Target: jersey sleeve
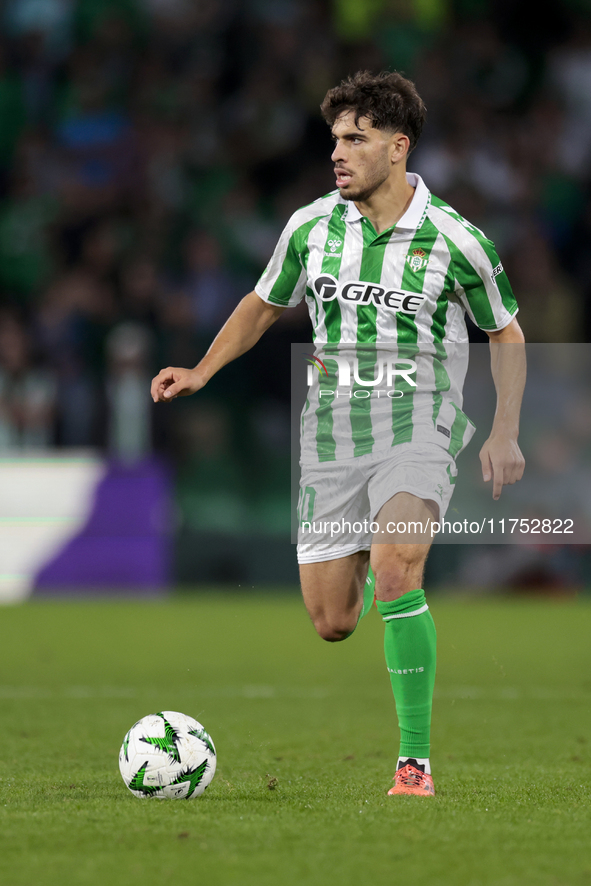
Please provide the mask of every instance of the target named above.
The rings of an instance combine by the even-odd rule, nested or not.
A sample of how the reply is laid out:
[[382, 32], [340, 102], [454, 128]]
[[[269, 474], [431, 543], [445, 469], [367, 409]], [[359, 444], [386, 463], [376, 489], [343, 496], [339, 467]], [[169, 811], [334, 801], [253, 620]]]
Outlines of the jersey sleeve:
[[298, 231], [290, 222], [282, 233], [274, 252], [266, 268], [255, 287], [255, 291], [263, 300], [272, 304], [287, 307], [294, 307], [301, 301], [305, 294], [306, 282], [306, 272], [300, 252]]
[[470, 237], [471, 242], [464, 244], [464, 249], [454, 254], [454, 269], [456, 281], [456, 293], [473, 322], [480, 328], [486, 331], [498, 331], [507, 326], [518, 311], [518, 306], [505, 271], [492, 242], [484, 238]]

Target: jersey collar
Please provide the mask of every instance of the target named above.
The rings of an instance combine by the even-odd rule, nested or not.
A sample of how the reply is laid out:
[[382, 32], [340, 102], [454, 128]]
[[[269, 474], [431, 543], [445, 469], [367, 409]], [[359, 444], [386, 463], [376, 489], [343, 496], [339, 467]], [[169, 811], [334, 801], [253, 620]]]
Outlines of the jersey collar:
[[[424, 219], [430, 199], [430, 193], [422, 179], [418, 174], [406, 172], [406, 176], [407, 182], [415, 189], [415, 193], [407, 210], [395, 226], [396, 231], [403, 230], [413, 231], [420, 227]], [[347, 208], [344, 218], [347, 223], [351, 223], [359, 220], [363, 217], [353, 201], [347, 201]]]

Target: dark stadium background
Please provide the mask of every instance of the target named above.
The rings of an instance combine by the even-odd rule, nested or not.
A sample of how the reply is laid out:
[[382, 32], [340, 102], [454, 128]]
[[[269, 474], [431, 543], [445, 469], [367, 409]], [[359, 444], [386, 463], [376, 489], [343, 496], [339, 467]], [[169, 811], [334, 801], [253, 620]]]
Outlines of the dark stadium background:
[[[311, 337], [304, 310], [288, 311], [253, 351], [221, 372], [200, 395], [157, 408], [149, 401], [149, 379], [164, 365], [195, 365], [235, 304], [255, 284], [291, 211], [333, 188], [329, 133], [317, 109], [326, 89], [359, 68], [400, 70], [415, 80], [428, 108], [428, 124], [409, 167], [495, 241], [520, 303], [520, 321], [529, 342], [587, 342], [591, 332], [591, 4], [586, 0], [538, 3], [483, 0], [178, 0], [3, 0], [0, 13], [0, 461], [9, 466], [73, 458], [105, 458], [110, 466], [106, 511], [89, 519], [77, 562], [105, 559], [121, 566], [97, 574], [45, 563], [34, 581], [38, 594], [82, 586], [109, 590], [225, 582], [243, 587], [296, 582], [295, 552], [290, 543], [290, 461], [289, 344]], [[586, 548], [535, 547], [500, 583], [493, 567], [479, 591], [499, 587], [560, 593], [588, 585], [590, 559]], [[461, 546], [433, 551], [428, 586], [458, 587], [466, 550]], [[161, 504], [158, 520], [145, 523], [144, 494]], [[0, 504], [0, 532], [8, 533], [13, 517]]]

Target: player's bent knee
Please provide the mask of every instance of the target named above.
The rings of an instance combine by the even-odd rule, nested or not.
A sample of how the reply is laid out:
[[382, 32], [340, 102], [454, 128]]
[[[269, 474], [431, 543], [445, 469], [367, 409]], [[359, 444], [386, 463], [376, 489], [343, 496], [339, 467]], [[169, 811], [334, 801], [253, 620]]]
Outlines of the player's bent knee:
[[328, 642], [339, 642], [346, 639], [353, 633], [356, 623], [346, 619], [327, 619], [325, 616], [314, 620], [314, 626], [319, 636], [324, 640]]
[[326, 626], [321, 629], [316, 628], [319, 635], [323, 640], [330, 642], [339, 642], [348, 638], [353, 631], [353, 627], [345, 630], [328, 626]]

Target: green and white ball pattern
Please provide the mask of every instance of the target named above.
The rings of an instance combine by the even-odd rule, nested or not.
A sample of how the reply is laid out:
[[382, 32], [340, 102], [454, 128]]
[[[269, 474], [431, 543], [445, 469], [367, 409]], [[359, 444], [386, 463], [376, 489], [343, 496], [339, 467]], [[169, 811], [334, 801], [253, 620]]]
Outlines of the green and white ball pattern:
[[141, 798], [152, 797], [160, 799], [192, 799], [200, 796], [212, 781], [216, 768], [216, 752], [212, 739], [199, 722], [181, 712], [165, 711], [146, 716], [133, 725], [125, 737], [119, 755], [119, 767], [125, 784], [135, 796]]

